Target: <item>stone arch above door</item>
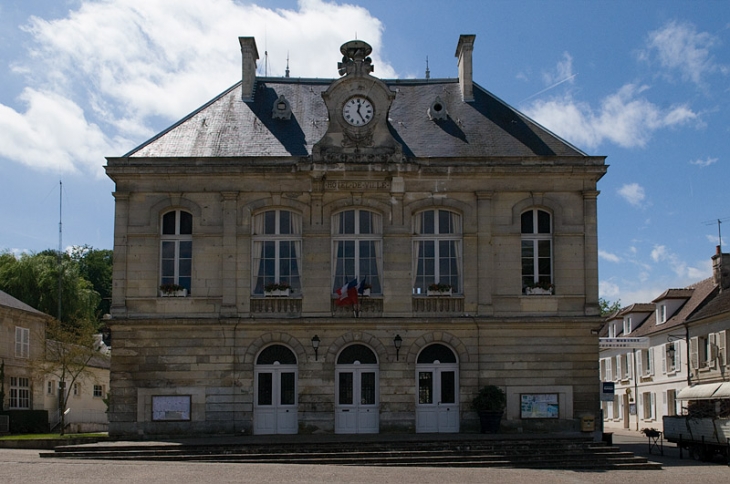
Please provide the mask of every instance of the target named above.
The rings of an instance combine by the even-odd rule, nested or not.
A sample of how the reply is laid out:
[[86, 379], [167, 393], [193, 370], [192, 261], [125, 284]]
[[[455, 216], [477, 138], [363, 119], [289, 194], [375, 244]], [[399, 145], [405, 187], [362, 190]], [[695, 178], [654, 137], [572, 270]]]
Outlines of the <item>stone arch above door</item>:
[[358, 343], [365, 345], [374, 351], [379, 363], [381, 363], [387, 359], [394, 360], [395, 354], [394, 348], [393, 353], [388, 359], [389, 352], [385, 345], [378, 338], [371, 334], [359, 332], [354, 333], [348, 332], [337, 338], [329, 347], [325, 355], [325, 362], [336, 363], [337, 357], [342, 349], [351, 344]]
[[251, 365], [255, 364], [256, 358], [263, 348], [272, 344], [281, 344], [287, 347], [293, 351], [296, 357], [298, 363], [306, 362], [307, 358], [305, 347], [300, 343], [298, 339], [286, 333], [267, 333], [262, 335], [251, 343], [247, 348], [242, 363]]
[[441, 343], [452, 349], [456, 355], [460, 364], [468, 363], [470, 360], [468, 351], [466, 345], [457, 337], [449, 333], [443, 332], [435, 332], [425, 334], [416, 339], [407, 349], [406, 361], [411, 364], [415, 364], [419, 353], [427, 346], [434, 343]]

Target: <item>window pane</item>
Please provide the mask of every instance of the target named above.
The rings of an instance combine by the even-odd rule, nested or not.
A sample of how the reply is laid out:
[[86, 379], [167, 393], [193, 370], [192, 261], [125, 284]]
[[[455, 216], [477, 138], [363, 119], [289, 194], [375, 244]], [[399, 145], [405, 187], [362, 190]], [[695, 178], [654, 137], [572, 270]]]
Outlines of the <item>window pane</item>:
[[531, 210], [526, 212], [522, 213], [521, 218], [521, 234], [530, 234], [534, 233], [533, 224], [533, 211]]
[[355, 210], [350, 210], [341, 213], [340, 233], [345, 234], [355, 234]]
[[453, 218], [451, 212], [444, 210], [438, 210], [439, 222], [439, 228], [438, 233], [443, 234], [450, 234], [454, 233], [454, 228], [452, 222]]
[[283, 210], [279, 212], [280, 216], [280, 229], [279, 234], [292, 234], [291, 219], [291, 212]]
[[442, 371], [441, 374], [441, 403], [455, 403], [455, 371]]
[[283, 405], [295, 405], [295, 373], [291, 372], [287, 372], [285, 373], [281, 373], [280, 377], [281, 381], [280, 404]]
[[192, 242], [190, 241], [181, 241], [180, 244], [180, 258], [183, 259], [188, 259], [192, 257]]
[[176, 213], [174, 210], [163, 215], [162, 234], [173, 235], [177, 232], [175, 231], [176, 225]]
[[435, 218], [434, 211], [428, 211], [422, 212], [422, 221], [421, 234], [435, 234]]
[[359, 225], [359, 234], [373, 234], [372, 223], [372, 213], [367, 211], [362, 211], [362, 209], [359, 213], [360, 222]]
[[338, 403], [341, 405], [351, 405], [353, 402], [353, 373], [347, 372], [339, 372], [339, 390]]
[[373, 372], [361, 373], [361, 400], [360, 404], [367, 405], [375, 405], [375, 373]]
[[538, 233], [547, 234], [551, 233], [550, 214], [541, 210], [537, 210], [538, 220]]
[[187, 235], [192, 234], [192, 223], [193, 219], [191, 214], [189, 212], [181, 211], [180, 214], [180, 234]]
[[259, 373], [258, 378], [258, 405], [272, 405], [272, 373]]
[[165, 259], [174, 259], [175, 255], [175, 243], [173, 242], [162, 242], [162, 258]]
[[433, 404], [433, 397], [432, 393], [433, 385], [433, 374], [430, 372], [419, 372], [419, 404]]

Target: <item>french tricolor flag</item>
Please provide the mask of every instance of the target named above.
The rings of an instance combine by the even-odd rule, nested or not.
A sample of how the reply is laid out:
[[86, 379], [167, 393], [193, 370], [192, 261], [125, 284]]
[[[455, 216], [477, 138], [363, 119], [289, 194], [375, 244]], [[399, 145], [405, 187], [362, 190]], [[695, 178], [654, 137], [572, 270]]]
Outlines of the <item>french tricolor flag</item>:
[[356, 305], [358, 302], [358, 283], [357, 279], [353, 279], [353, 280], [344, 285], [340, 288], [335, 291], [338, 296], [336, 303], [337, 305], [342, 306]]

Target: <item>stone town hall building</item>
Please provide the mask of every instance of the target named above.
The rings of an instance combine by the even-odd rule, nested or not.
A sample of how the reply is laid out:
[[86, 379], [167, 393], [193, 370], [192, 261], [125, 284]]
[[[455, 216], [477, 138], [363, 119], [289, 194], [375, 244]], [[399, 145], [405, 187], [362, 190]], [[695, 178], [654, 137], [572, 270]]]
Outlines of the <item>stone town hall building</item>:
[[[470, 402], [480, 386], [493, 383], [505, 389], [508, 397], [503, 430], [577, 430], [580, 417], [598, 412], [598, 342], [597, 183], [607, 170], [604, 157], [588, 156], [504, 103], [472, 80], [473, 35], [461, 35], [457, 46], [458, 78], [385, 80], [373, 76], [369, 44], [352, 40], [341, 47], [340, 78], [334, 80], [256, 77], [257, 46], [253, 38], [241, 37], [242, 81], [125, 156], [108, 158], [107, 173], [115, 183], [114, 287], [111, 326], [114, 348], [111, 372], [110, 434], [117, 436], [220, 434], [431, 432], [471, 432], [479, 426]], [[340, 305], [337, 291], [351, 281], [362, 291], [355, 304]]]

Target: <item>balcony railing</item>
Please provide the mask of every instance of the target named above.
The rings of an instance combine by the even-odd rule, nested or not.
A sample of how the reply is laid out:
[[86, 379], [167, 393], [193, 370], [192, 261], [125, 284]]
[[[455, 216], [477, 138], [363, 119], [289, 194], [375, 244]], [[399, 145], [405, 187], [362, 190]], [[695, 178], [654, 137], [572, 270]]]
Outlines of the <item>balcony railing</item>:
[[250, 298], [251, 313], [259, 317], [299, 317], [301, 314], [302, 302], [302, 298], [286, 297], [264, 297]]
[[412, 297], [412, 307], [413, 313], [419, 316], [442, 316], [446, 317], [457, 316], [461, 316], [464, 311], [464, 301], [463, 297]]

